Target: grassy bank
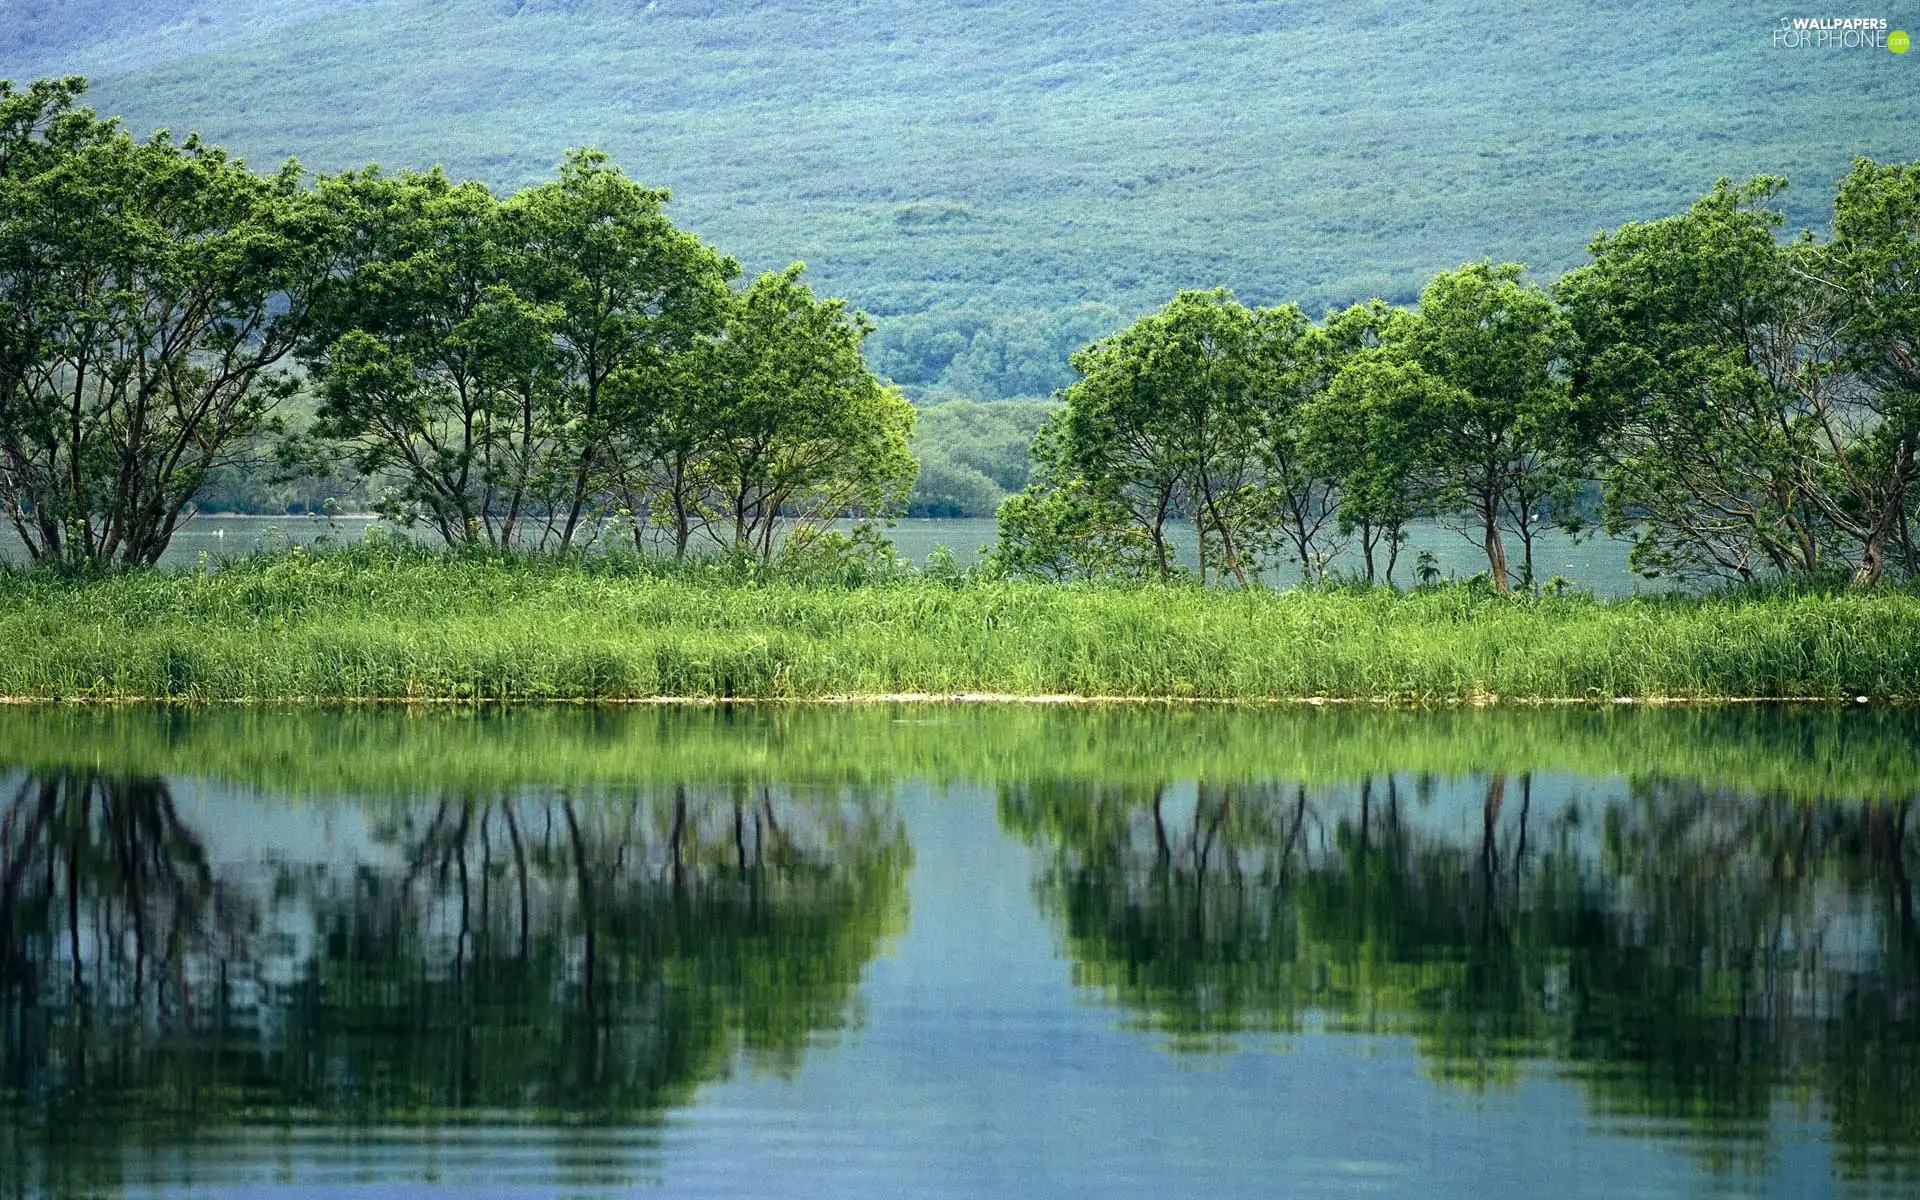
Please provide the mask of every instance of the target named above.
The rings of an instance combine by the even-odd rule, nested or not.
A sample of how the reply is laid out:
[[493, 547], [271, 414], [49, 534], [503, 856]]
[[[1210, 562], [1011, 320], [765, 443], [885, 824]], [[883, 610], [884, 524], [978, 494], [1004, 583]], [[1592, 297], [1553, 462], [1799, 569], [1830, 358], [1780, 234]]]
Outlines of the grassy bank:
[[1333, 591], [1225, 593], [1186, 587], [1080, 587], [914, 577], [847, 586], [621, 558], [585, 564], [534, 560], [468, 560], [359, 548], [320, 556], [296, 552], [235, 562], [218, 573], [148, 573], [75, 580], [38, 572], [0, 573], [0, 696], [36, 699], [308, 700], [543, 700], [675, 697], [818, 698], [853, 695], [980, 693], [1181, 698], [1471, 700], [1776, 697], [1920, 698], [1920, 595], [1791, 593], [1603, 602], [1580, 596], [1511, 600], [1461, 586], [1412, 593]]

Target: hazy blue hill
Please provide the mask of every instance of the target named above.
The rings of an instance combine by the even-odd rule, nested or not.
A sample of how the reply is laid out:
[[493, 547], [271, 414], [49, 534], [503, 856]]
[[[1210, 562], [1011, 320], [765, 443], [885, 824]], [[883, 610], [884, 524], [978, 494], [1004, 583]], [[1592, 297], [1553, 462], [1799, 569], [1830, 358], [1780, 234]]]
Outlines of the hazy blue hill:
[[[318, 15], [320, 0], [261, 0], [243, 9], [270, 34], [96, 80], [93, 103], [144, 128], [195, 129], [264, 163], [294, 153], [314, 168], [439, 162], [504, 187], [543, 177], [570, 144], [600, 143], [644, 181], [674, 189], [676, 218], [761, 269], [803, 257], [824, 286], [879, 314], [1054, 309], [1095, 301], [1130, 315], [1183, 287], [1226, 283], [1253, 302], [1299, 299], [1313, 308], [1376, 294], [1405, 299], [1431, 271], [1483, 256], [1525, 260], [1550, 273], [1575, 263], [1597, 227], [1677, 210], [1722, 174], [1788, 173], [1796, 221], [1817, 222], [1851, 156], [1920, 157], [1920, 53], [1780, 51], [1769, 44], [1779, 14], [1747, 3], [1265, 2], [1117, 0], [939, 3], [928, 0], [397, 0]], [[26, 50], [0, 36], [0, 75], [60, 70], [41, 32]], [[72, 67], [101, 71], [100, 44], [74, 23]], [[241, 10], [241, 5], [132, 5], [132, 10]], [[938, 361], [907, 366], [927, 385], [946, 378]], [[115, 6], [78, 0], [101, 23]]]
[[0, 78], [75, 73], [100, 75], [203, 54], [212, 49], [265, 36], [290, 24], [380, 0], [0, 0]]

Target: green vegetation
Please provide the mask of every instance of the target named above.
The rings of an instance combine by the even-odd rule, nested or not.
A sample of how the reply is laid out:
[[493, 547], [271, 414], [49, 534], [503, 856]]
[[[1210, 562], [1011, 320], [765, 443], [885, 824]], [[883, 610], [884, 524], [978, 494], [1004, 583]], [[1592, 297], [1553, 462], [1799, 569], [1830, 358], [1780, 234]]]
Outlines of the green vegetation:
[[1137, 316], [1184, 287], [1226, 285], [1260, 306], [1296, 299], [1311, 313], [1377, 296], [1408, 303], [1432, 272], [1481, 257], [1531, 263], [1549, 276], [1573, 265], [1593, 230], [1679, 209], [1719, 176], [1782, 173], [1810, 187], [1789, 214], [1794, 225], [1824, 223], [1827, 188], [1857, 155], [1912, 157], [1914, 55], [1780, 51], [1769, 43], [1779, 13], [1736, 0], [1690, 3], [1683, 14], [1650, 0], [1519, 9], [1493, 1], [1166, 4], [1155, 0], [990, 0], [962, 5], [862, 0], [826, 5], [796, 0], [452, 0], [133, 0], [14, 5], [0, 28], [0, 75], [91, 74], [104, 107], [147, 129], [194, 130], [261, 163], [292, 156], [329, 173], [373, 161], [479, 179], [504, 192], [546, 178], [569, 146], [599, 145], [650, 185], [673, 189], [675, 220], [739, 254], [752, 273], [807, 260], [820, 286], [888, 319], [940, 310], [1065, 311], [1092, 300]]
[[[83, 79], [39, 80], [21, 92], [0, 79], [0, 509], [35, 561], [151, 567], [208, 485], [271, 441], [295, 476], [327, 477], [343, 459], [382, 488], [377, 510], [402, 525], [425, 524], [448, 547], [575, 549], [616, 514], [635, 545], [661, 541], [683, 559], [696, 540], [770, 559], [781, 528], [802, 544], [836, 520], [899, 512], [918, 469], [907, 448], [914, 410], [868, 371], [859, 349], [872, 324], [840, 300], [816, 300], [796, 264], [733, 291], [738, 266], [669, 222], [663, 193], [638, 187], [598, 152], [571, 153], [556, 179], [501, 201], [483, 185], [431, 173], [351, 171], [308, 187], [296, 162], [267, 179], [198, 140], [138, 139], [76, 104]], [[305, 381], [319, 401], [307, 428], [285, 439], [278, 409]]]
[[991, 399], [1048, 396], [1074, 379], [1067, 361], [1074, 350], [1122, 326], [1123, 313], [1109, 305], [1089, 302], [1064, 309], [990, 313], [977, 308], [945, 309], [899, 316], [884, 322], [865, 350], [876, 371], [907, 389], [917, 399], [938, 400], [954, 395]]
[[[1318, 584], [1357, 538], [1363, 580], [1392, 582], [1409, 521], [1426, 516], [1479, 540], [1495, 590], [1536, 587], [1534, 540], [1549, 524], [1577, 534], [1601, 480], [1609, 533], [1634, 535], [1642, 572], [1712, 579], [1849, 574], [1857, 585], [1920, 569], [1912, 527], [1920, 428], [1920, 313], [1913, 301], [1920, 246], [1920, 168], [1859, 159], [1838, 190], [1829, 237], [1778, 241], [1780, 179], [1722, 182], [1686, 214], [1603, 233], [1550, 294], [1517, 263], [1474, 262], [1429, 279], [1415, 311], [1374, 300], [1312, 320], [1296, 303], [1251, 310], [1224, 288], [1193, 292], [1072, 354], [1063, 408], [1038, 426], [1032, 403], [998, 412], [956, 400], [952, 388], [983, 372], [1022, 375], [1115, 315], [1084, 304], [1066, 318], [915, 318], [874, 351], [945, 404], [925, 448], [935, 470], [916, 494], [915, 408], [870, 370], [862, 348], [875, 326], [842, 300], [816, 300], [797, 263], [734, 290], [739, 266], [667, 220], [665, 192], [636, 185], [600, 151], [570, 150], [557, 178], [499, 199], [486, 185], [431, 172], [354, 169], [307, 186], [294, 160], [269, 180], [195, 139], [142, 141], [76, 105], [78, 77], [0, 89], [0, 506], [34, 560], [152, 566], [191, 509], [270, 447], [297, 493], [351, 464], [382, 517], [431, 529], [444, 546], [572, 551], [617, 525], [629, 545], [775, 556], [784, 536], [803, 546], [843, 518], [974, 514], [1000, 503], [999, 569], [1046, 578], [1173, 576], [1170, 526], [1191, 526], [1200, 582], [1248, 586], [1284, 560]], [[280, 410], [305, 386], [316, 407], [292, 433]]]
[[1031, 480], [1030, 448], [1042, 423], [1058, 406], [1050, 402], [1013, 400], [983, 403], [953, 397], [920, 406], [910, 447], [921, 465], [907, 508], [908, 516], [963, 517], [992, 516], [1007, 495], [1022, 490]]
[[213, 471], [235, 465], [242, 451], [272, 429], [276, 406], [298, 387], [288, 365], [336, 261], [329, 214], [294, 162], [267, 178], [191, 136], [178, 144], [161, 134], [143, 142], [72, 104], [81, 80], [40, 80], [19, 94], [0, 79], [0, 510], [36, 559], [148, 565], [156, 561]]
[[1636, 567], [1747, 580], [1763, 573], [1812, 575], [1833, 564], [1851, 572], [1856, 583], [1872, 584], [1898, 552], [1909, 575], [1920, 569], [1913, 534], [1920, 413], [1920, 164], [1880, 165], [1862, 159], [1840, 185], [1830, 239], [1777, 240], [1779, 179], [1758, 177], [1737, 188], [1724, 181], [1682, 216], [1624, 226], [1592, 244], [1593, 263], [1564, 276], [1557, 287], [1580, 342], [1573, 383], [1591, 409], [1581, 419], [1597, 431], [1595, 464], [1607, 482], [1608, 526], [1637, 533]]
[[895, 577], [821, 554], [775, 573], [749, 562], [699, 564], [621, 555], [597, 559], [440, 557], [374, 547], [323, 555], [299, 553], [235, 562], [216, 574], [140, 573], [91, 578], [22, 571], [0, 576], [0, 643], [15, 649], [0, 664], [0, 694], [44, 698], [499, 700], [672, 696], [819, 697], [832, 695], [959, 692], [1237, 698], [1335, 697], [1420, 699], [1920, 695], [1920, 597], [1893, 588], [1853, 594], [1782, 590], [1743, 596], [1602, 603], [1572, 594], [1509, 599], [1466, 585], [1401, 594], [1388, 591], [1226, 592], [1181, 586], [1073, 587], [962, 577]]
[[[1536, 588], [1534, 539], [1550, 524], [1579, 531], [1584, 487], [1602, 481], [1607, 531], [1636, 537], [1633, 565], [1645, 574], [1728, 580], [1841, 575], [1870, 588], [1890, 569], [1918, 577], [1920, 426], [1920, 168], [1860, 160], [1840, 186], [1830, 237], [1777, 241], [1779, 179], [1722, 182], [1686, 214], [1604, 233], [1592, 244], [1593, 262], [1560, 278], [1553, 293], [1526, 281], [1524, 266], [1479, 262], [1434, 276], [1413, 312], [1373, 300], [1312, 324], [1296, 305], [1250, 310], [1224, 290], [1180, 293], [1169, 305], [1073, 356], [1078, 378], [1035, 442], [1036, 481], [1001, 507], [998, 560], [1005, 569], [1040, 577], [1170, 577], [1167, 527], [1184, 518], [1197, 533], [1198, 580], [1239, 584], [1280, 559], [1298, 564], [1306, 582], [1322, 581], [1328, 563], [1358, 533], [1366, 583], [1375, 581], [1375, 548], [1384, 543], [1389, 584], [1407, 521], [1428, 515], [1480, 542], [1494, 589]], [[1517, 572], [1509, 567], [1508, 538], [1522, 548]]]

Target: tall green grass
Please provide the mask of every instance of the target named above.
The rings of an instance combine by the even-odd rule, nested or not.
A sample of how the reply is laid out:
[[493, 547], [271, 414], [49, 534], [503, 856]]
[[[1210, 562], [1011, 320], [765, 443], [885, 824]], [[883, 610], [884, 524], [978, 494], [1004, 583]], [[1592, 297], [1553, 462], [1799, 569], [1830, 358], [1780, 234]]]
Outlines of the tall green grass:
[[0, 574], [0, 695], [36, 699], [387, 701], [610, 700], [661, 697], [804, 699], [859, 695], [984, 693], [1165, 698], [1461, 700], [1920, 697], [1920, 595], [1771, 590], [1735, 596], [1598, 601], [1581, 595], [1509, 599], [1464, 586], [1407, 593], [1344, 590], [1230, 593], [1183, 586], [1092, 587], [883, 575], [856, 586], [715, 564], [677, 566], [635, 557], [582, 560], [461, 558], [364, 546], [325, 554], [291, 553], [239, 560], [218, 571], [71, 578], [32, 570]]

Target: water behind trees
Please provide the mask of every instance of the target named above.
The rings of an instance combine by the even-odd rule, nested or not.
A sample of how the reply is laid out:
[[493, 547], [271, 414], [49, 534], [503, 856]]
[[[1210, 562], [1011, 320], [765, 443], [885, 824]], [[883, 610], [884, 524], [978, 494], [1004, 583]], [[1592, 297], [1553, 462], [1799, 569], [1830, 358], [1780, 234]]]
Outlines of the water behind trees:
[[[176, 534], [158, 565], [173, 568], [195, 566], [203, 555], [215, 563], [223, 556], [331, 541], [357, 543], [376, 522], [368, 517], [238, 516], [216, 514], [197, 517]], [[1602, 597], [1661, 590], [1673, 584], [1636, 577], [1626, 565], [1630, 542], [1595, 533], [1575, 541], [1552, 527], [1536, 535], [1537, 581], [1543, 585], [1557, 575]], [[921, 565], [938, 546], [947, 548], [961, 567], [975, 563], [995, 541], [996, 525], [992, 518], [902, 518], [884, 531], [899, 556]], [[1477, 543], [1430, 522], [1414, 522], [1393, 576], [1402, 587], [1419, 583], [1417, 556], [1424, 550], [1432, 553], [1438, 577], [1464, 579], [1485, 570], [1485, 555]], [[26, 562], [25, 550], [10, 530], [0, 528], [0, 563]], [[1275, 587], [1288, 587], [1301, 579], [1298, 567], [1283, 562], [1264, 572], [1263, 580]], [[1172, 540], [1189, 569], [1196, 563], [1191, 526], [1175, 525]], [[1331, 562], [1332, 570], [1358, 575], [1363, 565], [1358, 554], [1350, 551]], [[1384, 577], [1385, 551], [1377, 556], [1377, 567]]]
[[1915, 919], [1920, 715], [1876, 708], [1471, 712], [858, 706], [439, 713], [0, 709], [0, 1194], [326, 1194], [370, 1183], [504, 1194], [883, 1195], [1909, 1195], [1920, 1179], [1920, 930]]

